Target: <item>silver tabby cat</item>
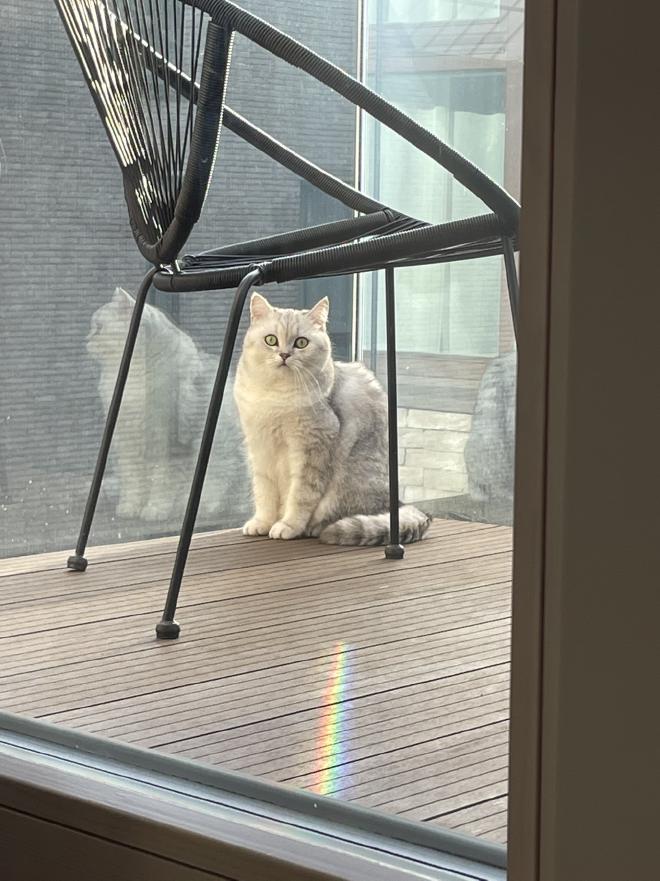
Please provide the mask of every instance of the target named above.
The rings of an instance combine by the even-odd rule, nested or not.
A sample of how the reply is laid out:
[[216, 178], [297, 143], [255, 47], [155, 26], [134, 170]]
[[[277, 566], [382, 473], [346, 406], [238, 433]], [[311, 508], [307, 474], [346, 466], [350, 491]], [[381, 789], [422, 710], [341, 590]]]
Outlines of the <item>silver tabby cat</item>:
[[[252, 475], [255, 506], [254, 516], [242, 527], [246, 535], [267, 535], [275, 539], [290, 539], [307, 535], [331, 544], [372, 545], [388, 542], [387, 396], [372, 373], [359, 363], [333, 362], [330, 339], [326, 331], [329, 307], [326, 297], [309, 311], [273, 308], [263, 296], [254, 293], [251, 300], [251, 324], [246, 334], [235, 383], [235, 396], [246, 441]], [[411, 506], [400, 507], [401, 539], [404, 543], [420, 540], [429, 527], [430, 517]]]
[[[146, 304], [111, 450], [113, 471], [106, 482], [106, 489], [115, 488], [118, 517], [160, 523], [163, 529], [169, 523], [178, 530], [188, 494], [218, 360], [201, 350], [189, 335], [172, 323], [161, 310]], [[215, 527], [234, 527], [249, 511], [249, 483], [237, 413], [230, 392], [225, 399], [200, 510], [200, 519]], [[133, 298], [123, 289], [117, 288], [112, 299], [93, 314], [86, 350], [100, 365], [99, 394], [106, 414], [112, 396], [117, 370], [134, 304]]]

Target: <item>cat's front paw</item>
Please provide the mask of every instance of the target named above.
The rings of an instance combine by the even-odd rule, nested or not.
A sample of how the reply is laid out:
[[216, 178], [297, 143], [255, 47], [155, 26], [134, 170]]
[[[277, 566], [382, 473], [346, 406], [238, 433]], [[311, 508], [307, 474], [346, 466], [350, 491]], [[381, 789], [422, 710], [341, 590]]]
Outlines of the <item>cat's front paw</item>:
[[266, 521], [256, 518], [252, 518], [245, 523], [242, 529], [243, 535], [250, 536], [263, 536], [268, 535], [272, 525]]
[[284, 521], [277, 521], [270, 530], [269, 535], [270, 539], [279, 539], [288, 540], [296, 538], [303, 534], [303, 529], [297, 529], [291, 526]]

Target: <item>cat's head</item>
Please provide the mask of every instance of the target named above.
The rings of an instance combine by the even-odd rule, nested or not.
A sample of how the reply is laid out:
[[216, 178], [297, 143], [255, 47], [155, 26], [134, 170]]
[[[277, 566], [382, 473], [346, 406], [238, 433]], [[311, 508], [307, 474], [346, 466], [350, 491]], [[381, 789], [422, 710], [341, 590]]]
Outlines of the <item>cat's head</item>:
[[267, 384], [289, 384], [305, 388], [320, 377], [332, 364], [330, 339], [326, 329], [329, 312], [329, 302], [326, 296], [309, 310], [282, 309], [274, 307], [262, 296], [255, 292], [252, 296], [250, 306], [250, 323], [243, 345], [243, 359], [253, 374], [258, 372]]
[[86, 341], [87, 352], [96, 359], [101, 359], [107, 356], [113, 356], [117, 351], [121, 351], [127, 332], [134, 304], [133, 298], [123, 288], [117, 287], [111, 299], [95, 311], [91, 319], [90, 328]]
[[[134, 298], [123, 288], [117, 286], [111, 299], [96, 310], [92, 317], [86, 343], [87, 352], [95, 359], [101, 360], [107, 357], [115, 358], [121, 355], [135, 303]], [[141, 324], [141, 328], [137, 343], [138, 348], [144, 344], [144, 340], [154, 335], [153, 331], [163, 330], [160, 326], [167, 320], [159, 310], [146, 304], [144, 308]]]

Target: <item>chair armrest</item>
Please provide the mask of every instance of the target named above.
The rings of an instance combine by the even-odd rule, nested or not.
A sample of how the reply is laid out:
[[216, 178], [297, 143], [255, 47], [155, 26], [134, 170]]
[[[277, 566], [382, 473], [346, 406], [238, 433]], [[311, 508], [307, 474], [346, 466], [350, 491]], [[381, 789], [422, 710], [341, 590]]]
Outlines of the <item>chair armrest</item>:
[[340, 245], [276, 259], [259, 265], [264, 283], [271, 282], [281, 283], [290, 280], [333, 273], [360, 271], [384, 266], [406, 258], [417, 257], [435, 253], [444, 249], [502, 237], [504, 233], [502, 222], [496, 215], [490, 214], [409, 230], [364, 241]]
[[[397, 215], [388, 209], [354, 218], [331, 222], [252, 240], [228, 245], [203, 252], [198, 255], [184, 257], [181, 263], [184, 268], [200, 268], [223, 265], [227, 266], [232, 258], [249, 258], [254, 261], [260, 262], [270, 257], [287, 256], [297, 251], [308, 250], [348, 242], [364, 236], [383, 235], [411, 228], [426, 225], [419, 221]], [[245, 259], [238, 261], [244, 263]]]

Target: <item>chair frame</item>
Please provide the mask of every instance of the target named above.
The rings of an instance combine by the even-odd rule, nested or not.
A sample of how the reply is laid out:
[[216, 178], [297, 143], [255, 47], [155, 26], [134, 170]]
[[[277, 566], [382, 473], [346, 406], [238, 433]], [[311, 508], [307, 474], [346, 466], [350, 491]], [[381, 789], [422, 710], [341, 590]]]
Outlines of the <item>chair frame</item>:
[[[247, 296], [254, 285], [385, 269], [385, 276], [390, 512], [390, 537], [384, 553], [388, 559], [401, 559], [405, 552], [399, 541], [399, 507], [395, 314], [395, 269], [403, 266], [426, 265], [496, 255], [503, 256], [513, 324], [516, 334], [519, 296], [516, 264], [519, 206], [506, 191], [456, 151], [358, 81], [289, 36], [228, 0], [179, 0], [209, 17], [200, 82], [194, 81], [137, 33], [128, 32], [138, 42], [141, 61], [165, 84], [196, 104], [196, 118], [186, 170], [171, 222], [159, 237], [149, 236], [140, 221], [135, 192], [125, 172], [124, 187], [133, 232], [140, 251], [153, 265], [140, 285], [103, 434], [75, 553], [67, 561], [68, 568], [83, 572], [87, 567], [85, 552], [147, 294], [152, 285], [159, 290], [177, 293], [235, 288], [235, 290], [163, 613], [155, 631], [160, 639], [177, 639], [181, 629], [174, 617], [239, 326]], [[318, 80], [375, 118], [446, 169], [484, 203], [491, 213], [440, 224], [425, 223], [381, 204], [305, 159], [226, 106], [224, 99], [235, 31]], [[221, 125], [362, 216], [217, 248], [197, 256], [178, 257], [200, 214], [210, 181]], [[83, 70], [80, 44], [73, 37], [70, 9], [78, 0], [55, 0]], [[103, 114], [88, 78], [98, 109]]]

